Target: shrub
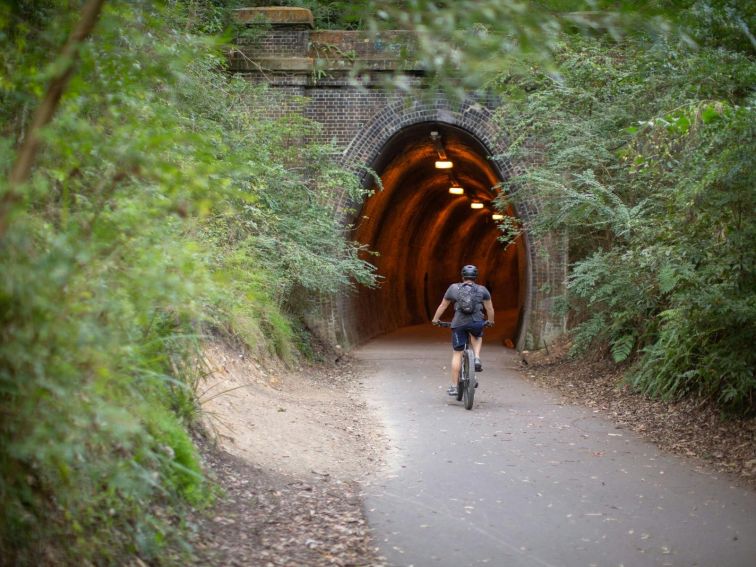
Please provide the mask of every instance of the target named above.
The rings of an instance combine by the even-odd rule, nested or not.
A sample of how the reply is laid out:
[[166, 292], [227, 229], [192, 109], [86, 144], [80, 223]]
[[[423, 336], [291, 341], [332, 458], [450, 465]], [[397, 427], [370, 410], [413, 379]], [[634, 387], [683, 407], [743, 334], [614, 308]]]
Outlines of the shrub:
[[[181, 561], [182, 548], [174, 520], [185, 506], [204, 506], [213, 495], [202, 475], [188, 429], [197, 412], [194, 388], [200, 374], [198, 350], [205, 332], [217, 329], [243, 337], [252, 349], [296, 357], [287, 298], [295, 285], [315, 296], [354, 281], [371, 282], [371, 267], [357, 258], [357, 247], [345, 240], [331, 204], [333, 193], [358, 193], [357, 181], [325, 159], [331, 149], [308, 141], [315, 125], [296, 116], [267, 119], [265, 89], [223, 74], [221, 44], [190, 31], [202, 28], [190, 6], [181, 3], [107, 4], [92, 38], [80, 47], [80, 62], [53, 120], [44, 130], [44, 143], [31, 178], [11, 201], [8, 227], [0, 239], [0, 556], [9, 563], [120, 563], [133, 554], [155, 563]], [[56, 62], [47, 58], [59, 48], [77, 15], [68, 2], [46, 2], [0, 11], [2, 33], [12, 40], [0, 55], [0, 65], [9, 72], [0, 92], [0, 162], [5, 178], [34, 107]], [[308, 172], [295, 168], [301, 156], [318, 164]], [[8, 185], [1, 185], [0, 199], [8, 195]]]
[[513, 94], [526, 92], [502, 116], [502, 124], [512, 132], [511, 158], [530, 162], [529, 170], [513, 180], [500, 200], [529, 198], [542, 204], [539, 216], [527, 228], [537, 235], [556, 229], [569, 232], [571, 265], [568, 285], [574, 320], [579, 322], [573, 331], [575, 352], [604, 347], [616, 362], [630, 362], [627, 378], [640, 392], [670, 398], [693, 394], [709, 397], [730, 411], [748, 412], [756, 410], [753, 343], [756, 337], [755, 284], [756, 225], [753, 221], [756, 197], [752, 158], [756, 150], [754, 103], [750, 90], [756, 71], [752, 56], [713, 45], [711, 36], [699, 49], [673, 44], [658, 46], [638, 38], [620, 43], [567, 37], [559, 56], [561, 76], [557, 81], [547, 74], [510, 78], [502, 87]]

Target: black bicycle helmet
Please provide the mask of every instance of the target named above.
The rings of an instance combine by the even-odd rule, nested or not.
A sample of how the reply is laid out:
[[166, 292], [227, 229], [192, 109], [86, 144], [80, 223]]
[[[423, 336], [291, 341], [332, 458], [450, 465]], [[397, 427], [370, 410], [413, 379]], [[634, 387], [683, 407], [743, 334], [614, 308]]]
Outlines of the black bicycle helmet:
[[467, 279], [476, 279], [478, 276], [478, 268], [473, 265], [466, 265], [461, 269], [461, 274], [462, 278]]

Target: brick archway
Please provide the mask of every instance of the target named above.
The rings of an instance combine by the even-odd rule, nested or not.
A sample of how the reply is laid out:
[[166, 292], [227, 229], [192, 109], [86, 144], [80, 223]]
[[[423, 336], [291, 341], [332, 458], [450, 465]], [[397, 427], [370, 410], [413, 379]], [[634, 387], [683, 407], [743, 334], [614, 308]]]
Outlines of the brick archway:
[[[373, 116], [348, 144], [341, 157], [342, 163], [355, 172], [366, 186], [372, 183], [373, 173], [365, 168], [374, 168], [393, 138], [406, 129], [424, 124], [446, 125], [460, 129], [476, 140], [484, 150], [485, 157], [496, 172], [500, 181], [508, 180], [514, 167], [504, 159], [496, 157], [504, 154], [507, 147], [506, 137], [496, 125], [491, 108], [493, 102], [468, 99], [457, 105], [450, 104], [442, 98], [430, 102], [397, 98], [388, 103]], [[535, 242], [527, 232], [522, 236], [526, 260], [522, 308], [515, 341], [518, 349], [539, 347], [564, 331], [564, 320], [553, 312], [554, 298], [562, 296], [566, 272], [566, 242], [556, 234]], [[340, 341], [350, 345], [360, 341], [351, 325], [354, 307], [347, 298], [338, 302], [337, 315]], [[527, 222], [538, 209], [537, 203], [526, 203], [515, 208], [516, 216]], [[361, 203], [354, 203], [351, 208], [359, 211]]]
[[[421, 123], [443, 123], [458, 127], [472, 134], [489, 152], [489, 156], [502, 155], [508, 146], [501, 132], [493, 123], [493, 114], [490, 108], [472, 99], [465, 100], [455, 108], [442, 98], [432, 103], [403, 99], [396, 100], [387, 105], [373, 117], [371, 121], [356, 135], [343, 153], [343, 162], [347, 167], [374, 163], [389, 140], [398, 132], [406, 127]], [[499, 159], [492, 159], [505, 180], [511, 172], [511, 167], [506, 161]], [[366, 180], [369, 173], [361, 172], [361, 177]]]

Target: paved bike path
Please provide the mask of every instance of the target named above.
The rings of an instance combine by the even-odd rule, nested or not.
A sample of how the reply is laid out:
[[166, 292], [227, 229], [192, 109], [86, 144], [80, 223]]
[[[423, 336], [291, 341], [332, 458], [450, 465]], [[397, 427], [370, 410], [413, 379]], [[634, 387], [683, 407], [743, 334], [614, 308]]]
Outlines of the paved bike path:
[[366, 514], [381, 554], [394, 566], [451, 566], [484, 565], [513, 567], [548, 566], [693, 566], [750, 567], [756, 564], [756, 493], [733, 484], [730, 479], [697, 468], [694, 462], [663, 454], [628, 430], [619, 429], [589, 409], [560, 405], [558, 397], [523, 380], [517, 369], [515, 353], [498, 346], [484, 345], [481, 381], [472, 412], [445, 395], [450, 354], [448, 331], [426, 326], [406, 328], [368, 343], [354, 353], [374, 369], [366, 384], [370, 402], [383, 420], [392, 446], [388, 469], [365, 485]]

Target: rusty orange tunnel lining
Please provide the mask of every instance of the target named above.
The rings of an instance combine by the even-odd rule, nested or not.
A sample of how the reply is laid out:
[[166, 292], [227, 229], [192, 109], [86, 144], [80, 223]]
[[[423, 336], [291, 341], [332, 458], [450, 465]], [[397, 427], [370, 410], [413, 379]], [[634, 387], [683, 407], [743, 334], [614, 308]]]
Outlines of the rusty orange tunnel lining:
[[[491, 216], [497, 184], [502, 180], [481, 144], [465, 131], [449, 125], [427, 123], [412, 126], [401, 131], [388, 142], [373, 167], [380, 176], [384, 186], [367, 199], [355, 221], [354, 238], [380, 255], [368, 259], [375, 264], [382, 279], [380, 287], [372, 290], [362, 289], [351, 300], [350, 319], [359, 342], [400, 327], [429, 321], [449, 284], [458, 280], [461, 266], [470, 263], [477, 265], [482, 273], [478, 281], [491, 290], [497, 311], [505, 312], [509, 322], [505, 337], [515, 342], [517, 321], [523, 301], [522, 291], [525, 256], [520, 240], [507, 247], [498, 240], [501, 233]], [[429, 134], [433, 131], [439, 132], [447, 156], [455, 164], [451, 171], [436, 169], [434, 165], [438, 152]], [[466, 192], [460, 196], [448, 194], [451, 179], [457, 180]], [[485, 209], [474, 210], [469, 207], [472, 200], [484, 202]]]

